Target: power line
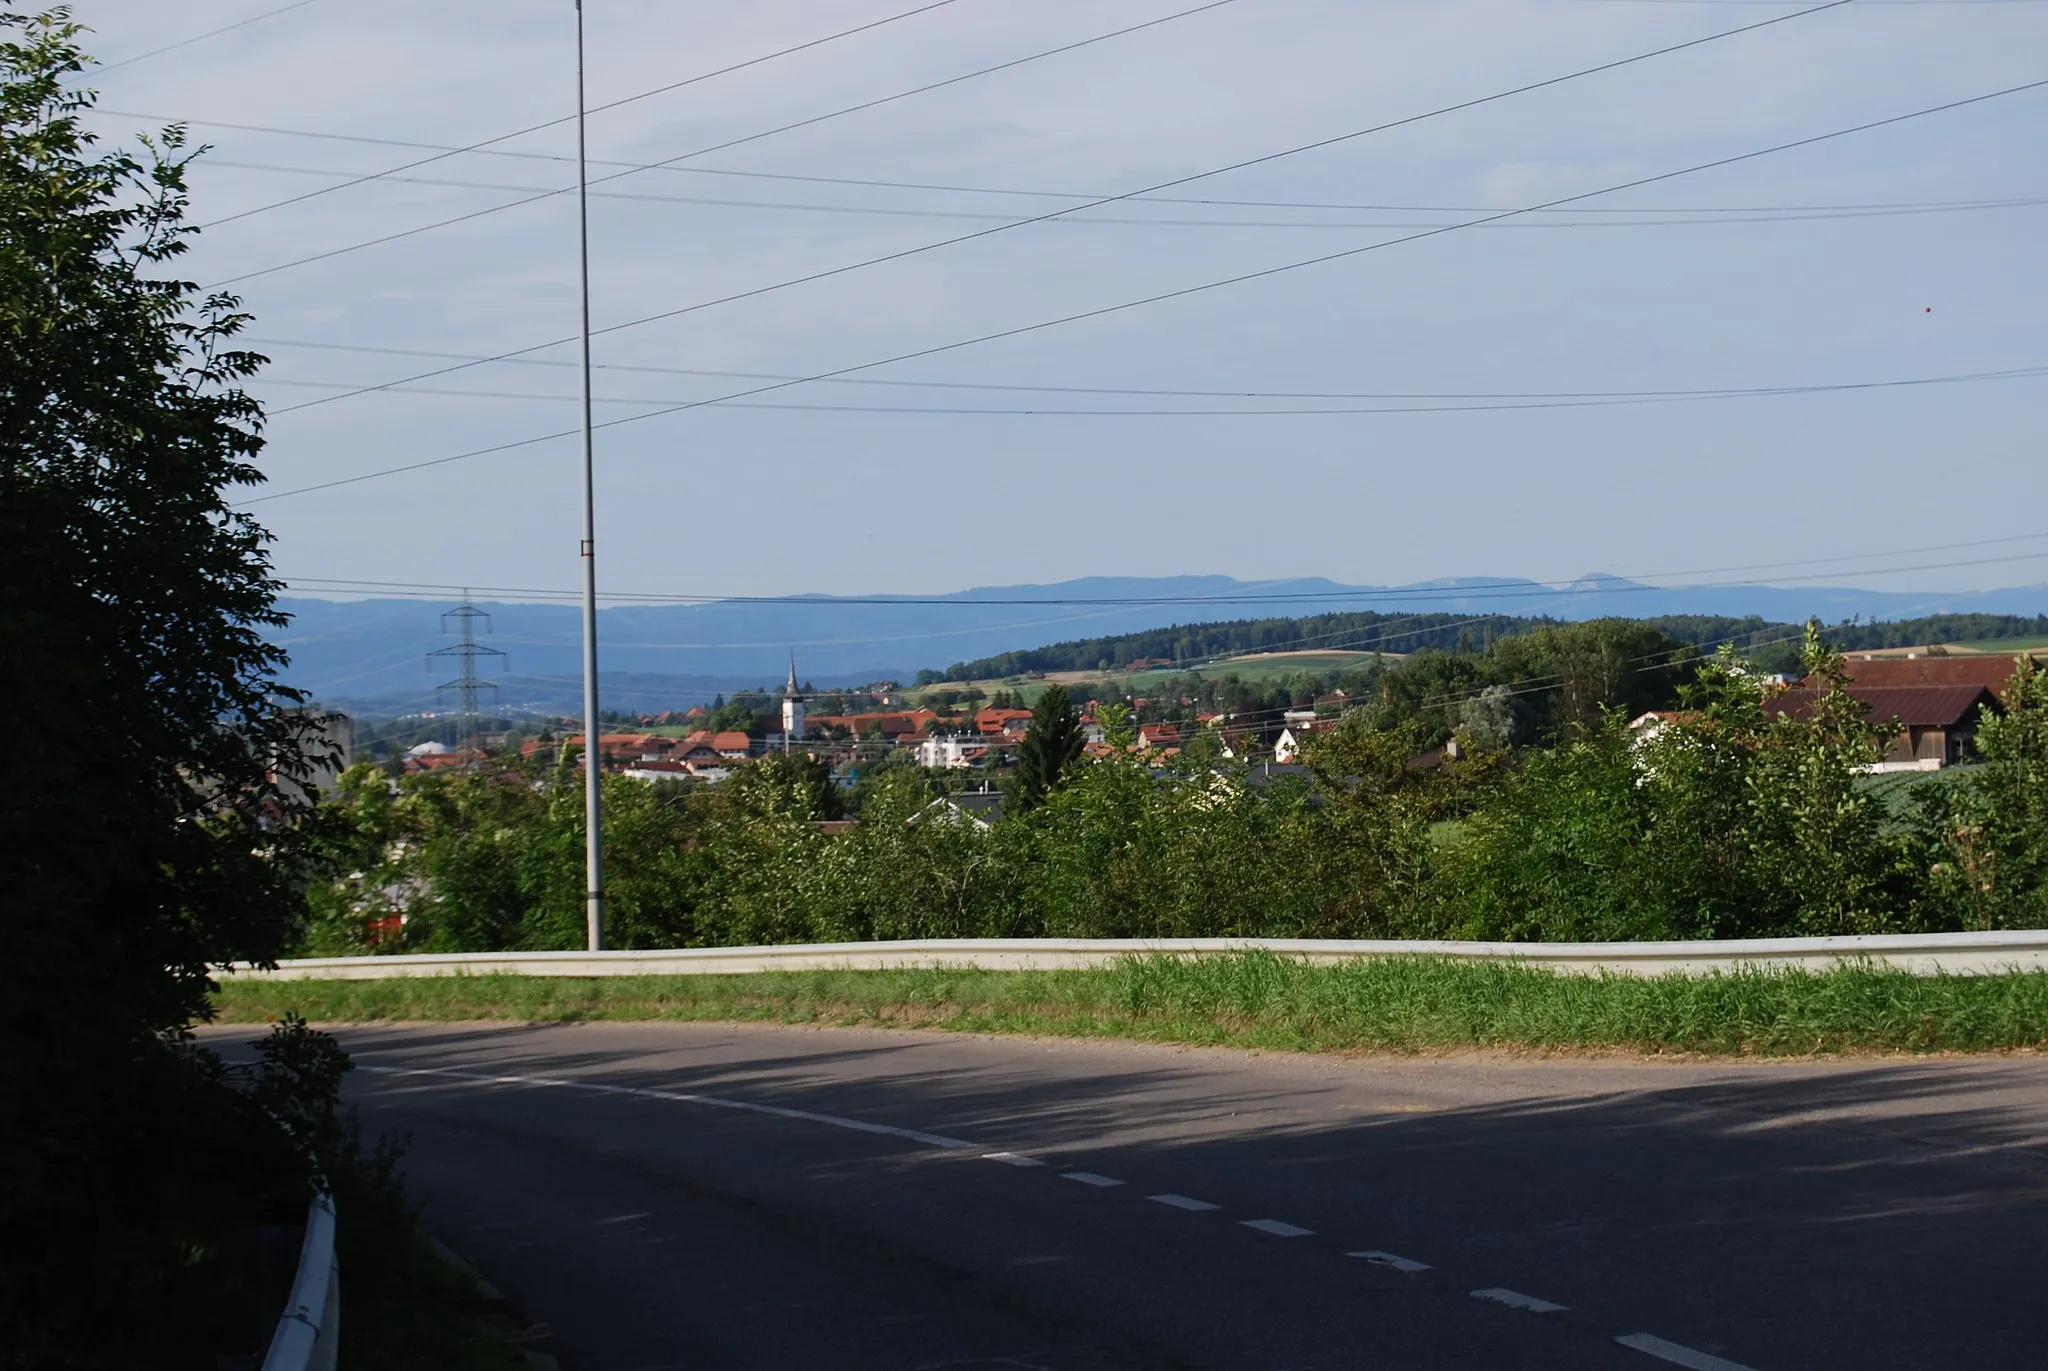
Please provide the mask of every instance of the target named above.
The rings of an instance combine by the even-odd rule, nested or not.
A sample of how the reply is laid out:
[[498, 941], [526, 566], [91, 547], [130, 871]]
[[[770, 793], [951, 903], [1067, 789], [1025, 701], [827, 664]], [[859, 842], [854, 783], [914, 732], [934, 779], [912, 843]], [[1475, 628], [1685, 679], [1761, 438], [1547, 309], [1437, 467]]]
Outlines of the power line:
[[[1348, 589], [1330, 592], [1262, 592], [1252, 591], [1217, 594], [1098, 597], [964, 598], [919, 596], [838, 596], [822, 599], [816, 595], [750, 596], [608, 592], [604, 598], [623, 603], [682, 604], [792, 604], [816, 608], [864, 605], [969, 608], [1016, 606], [1149, 606], [1382, 601], [1392, 599], [1459, 599], [1485, 592], [1504, 592], [1498, 598], [1572, 598], [1582, 595], [1635, 591], [1731, 588], [1771, 584], [1761, 580], [1670, 585], [1650, 584], [1682, 577], [1764, 571], [1999, 546], [2048, 539], [2048, 530], [2029, 533], [1873, 552], [1669, 572], [1638, 573], [1596, 578], [1591, 586], [1546, 587], [1523, 580], [1470, 581], [1454, 585]], [[442, 592], [468, 589], [452, 585], [378, 580], [294, 577], [290, 584]], [[493, 593], [540, 597], [575, 596], [578, 592], [518, 587], [488, 586], [475, 588]], [[1894, 574], [1928, 567], [1880, 567], [1793, 579], [1824, 579], [1826, 575], [1849, 577]], [[2048, 553], [2030, 553], [2018, 558], [1992, 558], [1979, 562], [1953, 562], [1943, 566], [1974, 565], [2048, 557]]]
[[[1438, 236], [1527, 212], [1526, 208], [1507, 211], [1451, 227], [1423, 231], [1101, 307], [814, 374], [801, 380], [771, 383], [717, 397], [608, 421], [610, 427], [731, 401], [811, 382], [1002, 340], [1324, 264]], [[1719, 168], [2048, 86], [2048, 78], [1702, 163], [1544, 202], [1544, 206], [1563, 204]], [[567, 435], [556, 432], [256, 497], [235, 503], [237, 507], [422, 469], [548, 441]]]
[[[1105, 197], [1101, 191], [1068, 192], [1034, 188], [998, 187], [691, 166], [592, 158], [589, 165], [686, 175], [957, 194], [1094, 201]], [[1996, 208], [2040, 203], [2032, 197], [1997, 200], [1820, 203], [1780, 205], [1607, 208], [1586, 206], [1569, 211], [1540, 211], [1536, 213], [1741, 215], [1881, 211], [1921, 212]], [[159, 123], [168, 122], [268, 135], [418, 149], [564, 164], [575, 160], [562, 154], [517, 151], [481, 145], [458, 146], [369, 136], [104, 109], [99, 113]], [[1118, 198], [1144, 203], [1241, 208], [1267, 208], [1361, 212], [1478, 214], [1495, 208], [1487, 205], [1399, 204], [1165, 196], [1139, 193]], [[355, 174], [209, 159], [206, 165], [309, 174], [351, 175]], [[680, 200], [686, 203], [725, 203], [714, 200]], [[635, 198], [614, 194], [600, 198]], [[538, 188], [502, 187], [507, 191]], [[787, 207], [770, 201], [764, 207]], [[1866, 6], [1877, 0], [1857, 0]]]
[[[1626, 57], [1371, 126], [1098, 199], [933, 242], [609, 326], [598, 332], [609, 334], [717, 306], [915, 256], [1179, 186], [1322, 149], [1624, 67], [1835, 8], [1857, 0], [1830, 0], [1819, 6]], [[479, 363], [462, 363], [292, 407], [303, 408], [462, 370]], [[1432, 231], [1441, 232], [1481, 225], [1601, 194], [1594, 192], [1515, 211], [1490, 214], [1483, 219]], [[808, 377], [804, 381], [819, 380], [929, 354], [929, 350]], [[497, 354], [490, 361], [511, 359], [574, 341], [557, 339]], [[999, 334], [952, 345], [959, 348], [1006, 335]], [[756, 393], [750, 391], [720, 398], [737, 399]]]
[[[1724, 391], [1648, 392], [1605, 398], [1551, 397], [1469, 403], [1417, 404], [1373, 407], [1207, 408], [1142, 409], [960, 406], [906, 406], [738, 401], [714, 406], [722, 409], [788, 412], [955, 416], [1146, 418], [1201, 417], [1295, 417], [1437, 413], [1476, 413], [1620, 406], [1852, 392], [1995, 380], [2048, 377], [2048, 366], [2004, 371], [1882, 381], [1732, 389]], [[560, 402], [581, 401], [581, 396], [404, 387], [391, 390], [387, 394], [448, 398]], [[595, 403], [640, 406], [669, 406], [686, 403], [669, 398], [596, 397]], [[267, 378], [264, 383], [283, 386], [346, 389], [355, 384]]]
[[[702, 156], [860, 112], [1175, 21], [1237, 2], [1233, 0], [1208, 0], [1193, 8], [955, 76], [711, 145], [652, 164], [658, 166]], [[394, 241], [566, 194], [575, 187], [563, 187], [405, 230], [221, 279], [208, 286], [210, 290]], [[591, 184], [600, 184], [638, 173], [623, 170], [598, 179]], [[1838, 5], [1851, 0], [1832, 0]]]
[[91, 73], [83, 73], [75, 80], [82, 81], [93, 75], [117, 69], [204, 41], [210, 38], [263, 21], [312, 4], [316, 0], [293, 0], [293, 2], [185, 39], [114, 62], [96, 65]]
[[[1735, 224], [1791, 223], [1851, 219], [1905, 217], [2042, 206], [2048, 197], [2022, 197], [1991, 200], [1910, 203], [1893, 205], [1676, 210], [1587, 210], [1608, 218], [1516, 221], [1499, 227], [1531, 230], [1642, 228]], [[628, 202], [897, 218], [961, 220], [992, 222], [1013, 219], [1009, 213], [617, 192], [596, 192], [593, 197]], [[1261, 220], [1189, 219], [1089, 216], [1054, 220], [1068, 227], [1103, 226], [1222, 229], [1389, 229], [1433, 226], [1428, 224], [1319, 219]], [[501, 192], [556, 192], [548, 187], [378, 174], [368, 177], [327, 169], [215, 159], [205, 163], [211, 167], [281, 174], [350, 178], [349, 185], [372, 179], [399, 184]], [[1393, 213], [1482, 213], [1488, 207], [1347, 207], [1277, 203], [1268, 207], [1371, 210]], [[1131, 203], [1224, 205], [1261, 203], [1137, 197]], [[1621, 215], [1658, 215], [1667, 217], [1625, 218]]]
[[[1758, 394], [1801, 393], [1844, 385], [1855, 387], [1926, 384], [2025, 377], [2047, 369], [2046, 365], [1879, 382], [1819, 383], [1772, 387], [1713, 387], [1630, 390], [1466, 392], [1310, 391], [1083, 386], [972, 381], [943, 381], [866, 377], [830, 377], [818, 383], [847, 386], [1052, 394], [1200, 398], [1346, 400], [1520, 400], [1706, 397]], [[430, 350], [269, 338], [241, 339], [255, 347], [290, 347], [533, 367], [574, 368], [580, 364], [568, 360], [521, 357], [498, 358]], [[602, 362], [595, 370], [737, 380], [803, 381], [795, 374], [716, 370]], [[473, 395], [479, 398], [501, 398], [489, 392], [439, 392], [411, 388], [413, 394]], [[330, 384], [265, 378], [269, 383], [301, 385]], [[287, 406], [268, 410], [271, 418], [303, 406]], [[390, 389], [406, 383], [391, 382]]]
[[[609, 110], [837, 41], [954, 4], [957, 0], [936, 0], [918, 7], [632, 95], [593, 107], [585, 113]], [[368, 174], [349, 174], [348, 181], [229, 215], [199, 227], [211, 228], [328, 194], [465, 153], [479, 152], [505, 141], [576, 121], [573, 114], [541, 122], [460, 147], [446, 148], [431, 156]], [[566, 190], [551, 190], [548, 194], [563, 194]]]

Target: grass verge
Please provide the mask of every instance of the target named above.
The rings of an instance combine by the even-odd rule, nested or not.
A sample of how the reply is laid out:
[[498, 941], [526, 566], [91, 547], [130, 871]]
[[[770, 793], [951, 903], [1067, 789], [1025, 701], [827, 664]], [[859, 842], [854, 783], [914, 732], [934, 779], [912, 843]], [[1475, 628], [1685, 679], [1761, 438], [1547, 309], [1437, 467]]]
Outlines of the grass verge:
[[380, 1271], [368, 1298], [351, 1298], [345, 1288], [338, 1371], [531, 1371], [516, 1345], [517, 1330], [500, 1310], [500, 1302], [483, 1296], [474, 1278], [442, 1261], [425, 1235], [414, 1232], [391, 1269]]
[[1371, 1050], [1413, 1053], [1476, 1048], [1744, 1055], [2027, 1050], [2048, 1047], [2048, 973], [1925, 977], [1870, 967], [1647, 978], [1570, 976], [1517, 966], [1406, 957], [1315, 967], [1265, 954], [1213, 959], [1133, 958], [1099, 970], [1062, 972], [858, 971], [571, 979], [500, 975], [316, 981], [228, 981], [214, 1001], [222, 1022], [257, 1022], [296, 1012], [315, 1022], [458, 1020], [566, 1021], [589, 1020], [741, 1021], [941, 1028], [1317, 1051]]

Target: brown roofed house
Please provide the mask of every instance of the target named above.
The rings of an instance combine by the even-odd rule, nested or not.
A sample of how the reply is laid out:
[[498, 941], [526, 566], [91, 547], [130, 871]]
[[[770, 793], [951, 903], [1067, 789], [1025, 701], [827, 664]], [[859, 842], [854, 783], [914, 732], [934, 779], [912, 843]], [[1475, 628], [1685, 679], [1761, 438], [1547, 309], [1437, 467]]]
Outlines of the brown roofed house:
[[[1857, 681], [1846, 688], [1850, 696], [1866, 705], [1871, 722], [1896, 724], [1900, 729], [1887, 746], [1883, 762], [1894, 765], [1918, 763], [1939, 767], [1965, 760], [1973, 754], [1976, 730], [1983, 711], [2003, 712], [1999, 698], [1990, 687], [1978, 684], [1874, 686]], [[1816, 690], [1796, 687], [1765, 700], [1766, 713], [1803, 716], [1820, 693]], [[1918, 659], [1900, 664], [1919, 665]]]
[[2005, 688], [2015, 669], [2016, 653], [1990, 652], [1981, 654], [1936, 656], [1848, 658], [1843, 665], [1855, 687], [1882, 688], [1975, 686], [1990, 690], [2003, 700]]

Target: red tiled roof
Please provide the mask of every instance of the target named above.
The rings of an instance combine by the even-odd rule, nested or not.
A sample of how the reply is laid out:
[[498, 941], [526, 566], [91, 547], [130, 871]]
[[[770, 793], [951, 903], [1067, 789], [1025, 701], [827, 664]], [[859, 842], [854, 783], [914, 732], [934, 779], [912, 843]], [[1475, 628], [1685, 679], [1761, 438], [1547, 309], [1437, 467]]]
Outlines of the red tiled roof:
[[1955, 655], [1940, 657], [1851, 659], [1843, 663], [1855, 686], [1874, 688], [1934, 687], [1957, 687], [1972, 686], [1986, 688], [2003, 697], [2005, 687], [2014, 670], [2014, 654], [1988, 652], [1981, 655]]
[[732, 752], [747, 752], [751, 746], [751, 740], [746, 733], [739, 731], [729, 731], [716, 734], [711, 740], [712, 746], [721, 753]]
[[[1976, 720], [1981, 705], [1998, 703], [1995, 693], [1983, 685], [1956, 685], [1873, 687], [1851, 685], [1846, 693], [1868, 706], [1868, 717], [1875, 723], [1897, 722], [1907, 727], [1951, 727]], [[1820, 693], [1816, 690], [1794, 688], [1764, 701], [1766, 713], [1803, 717]]]

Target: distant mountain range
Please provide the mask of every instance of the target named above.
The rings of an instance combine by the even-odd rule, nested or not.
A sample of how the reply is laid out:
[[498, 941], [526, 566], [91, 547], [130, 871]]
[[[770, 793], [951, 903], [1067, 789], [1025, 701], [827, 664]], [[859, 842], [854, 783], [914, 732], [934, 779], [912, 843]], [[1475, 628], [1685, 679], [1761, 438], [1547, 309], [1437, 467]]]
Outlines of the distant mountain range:
[[[782, 601], [609, 607], [599, 612], [604, 707], [638, 711], [701, 702], [721, 692], [772, 685], [785, 678], [792, 651], [801, 678], [825, 686], [912, 679], [919, 670], [1057, 642], [1182, 624], [1320, 614], [1349, 609], [1463, 612], [1578, 619], [1689, 614], [1754, 615], [1777, 621], [1910, 618], [1940, 612], [2036, 615], [2048, 610], [2048, 585], [1963, 593], [1902, 593], [1831, 587], [1734, 586], [1659, 587], [1591, 574], [1560, 588], [1517, 578], [1459, 578], [1392, 587], [1347, 585], [1319, 578], [1249, 583], [1222, 576], [1078, 579], [1055, 584], [987, 587], [934, 596], [855, 597], [805, 596]], [[428, 665], [427, 654], [457, 641], [441, 632], [440, 616], [453, 602], [285, 598], [293, 623], [274, 637], [292, 656], [286, 679], [326, 704], [368, 714], [394, 714], [435, 707], [436, 684], [457, 674], [447, 657]], [[477, 602], [491, 616], [490, 633], [478, 640], [505, 653], [502, 676], [479, 670], [499, 685], [498, 706], [508, 711], [574, 711], [580, 703], [580, 618], [574, 605]]]

